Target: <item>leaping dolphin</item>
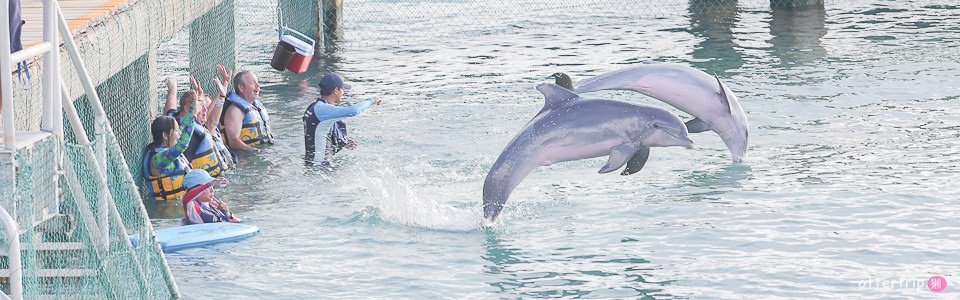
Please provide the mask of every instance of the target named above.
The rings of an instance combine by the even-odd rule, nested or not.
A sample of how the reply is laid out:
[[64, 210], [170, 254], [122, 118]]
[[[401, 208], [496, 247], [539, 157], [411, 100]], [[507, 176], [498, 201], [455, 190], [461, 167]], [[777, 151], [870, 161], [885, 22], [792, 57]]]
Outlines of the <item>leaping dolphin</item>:
[[607, 73], [578, 82], [575, 89], [578, 94], [602, 90], [629, 90], [639, 92], [667, 103], [695, 117], [685, 124], [690, 134], [711, 130], [719, 134], [731, 153], [735, 162], [741, 162], [747, 149], [748, 139], [748, 124], [746, 116], [736, 96], [719, 78], [693, 68], [677, 64], [646, 62], [641, 65]]
[[609, 159], [599, 172], [607, 173], [628, 165], [621, 174], [628, 175], [640, 170], [648, 158], [650, 147], [682, 146], [692, 149], [693, 141], [689, 139], [687, 130], [680, 118], [665, 109], [613, 100], [581, 98], [572, 91], [554, 84], [544, 83], [536, 87], [545, 97], [544, 107], [507, 145], [490, 169], [483, 186], [483, 201], [484, 217], [492, 221], [500, 212], [504, 204], [516, 186], [537, 167], [550, 165], [554, 163], [609, 155]]

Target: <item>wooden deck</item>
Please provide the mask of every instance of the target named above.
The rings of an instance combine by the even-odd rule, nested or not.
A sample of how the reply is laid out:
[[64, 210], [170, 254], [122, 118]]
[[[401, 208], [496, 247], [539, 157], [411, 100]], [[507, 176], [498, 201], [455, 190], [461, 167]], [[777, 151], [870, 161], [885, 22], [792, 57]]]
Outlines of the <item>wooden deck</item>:
[[[71, 31], [86, 24], [92, 20], [111, 11], [118, 6], [127, 2], [127, 0], [58, 0]], [[42, 1], [30, 0], [21, 1], [22, 9], [22, 17], [25, 22], [21, 39], [25, 47], [39, 43], [42, 39]]]

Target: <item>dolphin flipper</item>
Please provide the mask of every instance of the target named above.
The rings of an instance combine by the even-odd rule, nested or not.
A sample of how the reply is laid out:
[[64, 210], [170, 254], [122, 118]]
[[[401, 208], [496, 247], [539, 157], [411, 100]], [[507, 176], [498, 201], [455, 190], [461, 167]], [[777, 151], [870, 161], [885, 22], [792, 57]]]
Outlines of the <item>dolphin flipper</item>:
[[702, 120], [698, 118], [696, 118], [686, 122], [685, 125], [687, 128], [689, 133], [697, 133], [706, 131], [710, 130], [710, 128], [708, 124], [707, 124]]
[[650, 147], [644, 146], [641, 145], [633, 156], [628, 162], [626, 167], [621, 174], [625, 176], [630, 175], [639, 171], [642, 169], [649, 157]]
[[604, 167], [600, 169], [599, 173], [607, 173], [618, 169], [628, 162], [633, 155], [638, 151], [634, 146], [627, 144], [621, 144], [612, 148], [607, 163]]

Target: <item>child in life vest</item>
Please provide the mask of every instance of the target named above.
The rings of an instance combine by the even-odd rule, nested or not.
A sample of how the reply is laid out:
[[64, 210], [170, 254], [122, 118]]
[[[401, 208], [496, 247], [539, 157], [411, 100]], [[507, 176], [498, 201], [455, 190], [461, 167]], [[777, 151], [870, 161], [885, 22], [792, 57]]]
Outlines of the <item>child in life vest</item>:
[[187, 191], [182, 200], [185, 216], [182, 224], [187, 225], [220, 222], [239, 222], [242, 220], [229, 211], [229, 206], [224, 202], [217, 199], [214, 195], [214, 186], [219, 185], [220, 181], [216, 180], [210, 176], [207, 171], [200, 169], [192, 169], [184, 176], [183, 183]]

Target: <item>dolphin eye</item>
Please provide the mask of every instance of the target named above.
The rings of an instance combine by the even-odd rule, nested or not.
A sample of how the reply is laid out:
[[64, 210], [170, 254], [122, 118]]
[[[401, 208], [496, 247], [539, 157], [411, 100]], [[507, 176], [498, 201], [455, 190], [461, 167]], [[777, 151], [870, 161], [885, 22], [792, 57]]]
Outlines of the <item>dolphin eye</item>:
[[654, 125], [653, 123], [653, 128], [656, 129], [660, 129], [661, 127], [660, 125], [655, 123]]

